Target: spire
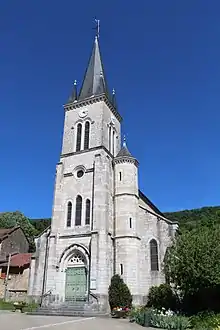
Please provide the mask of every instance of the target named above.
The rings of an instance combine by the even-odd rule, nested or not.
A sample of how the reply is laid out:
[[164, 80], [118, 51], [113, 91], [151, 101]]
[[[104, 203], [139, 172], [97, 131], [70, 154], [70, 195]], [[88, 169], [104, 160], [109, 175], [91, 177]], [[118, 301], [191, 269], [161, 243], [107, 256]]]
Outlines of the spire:
[[117, 109], [117, 104], [115, 90], [113, 87], [112, 94], [112, 98], [111, 102], [115, 109]]
[[123, 141], [123, 147], [126, 147], [127, 149], [126, 140], [126, 136], [124, 134]]
[[68, 102], [72, 102], [77, 101], [77, 96], [78, 98], [77, 91], [77, 82], [75, 79], [74, 83], [74, 87], [71, 95], [69, 98]]
[[125, 135], [124, 135], [122, 148], [120, 150], [116, 157], [116, 158], [121, 157], [127, 157], [131, 158], [135, 159], [134, 158], [129, 151], [126, 144], [126, 139]]
[[96, 35], [94, 43], [92, 52], [84, 78], [78, 100], [82, 100], [92, 96], [96, 96], [105, 93], [108, 95], [107, 91], [107, 87], [106, 78], [105, 78], [103, 65], [100, 52], [98, 39], [99, 31], [99, 27]]

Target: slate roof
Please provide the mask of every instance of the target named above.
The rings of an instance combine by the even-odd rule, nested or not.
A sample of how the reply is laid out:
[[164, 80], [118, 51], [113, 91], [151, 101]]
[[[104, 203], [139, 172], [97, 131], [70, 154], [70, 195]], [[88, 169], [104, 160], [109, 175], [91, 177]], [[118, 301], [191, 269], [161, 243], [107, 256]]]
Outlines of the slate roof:
[[124, 136], [122, 148], [121, 148], [116, 157], [116, 158], [121, 157], [127, 157], [135, 159], [131, 154], [128, 149], [127, 147], [126, 140], [125, 136]]
[[119, 157], [127, 157], [134, 158], [129, 151], [126, 145], [123, 145], [123, 146], [120, 150], [116, 157], [116, 158]]
[[20, 227], [15, 227], [11, 228], [1, 228], [0, 231], [0, 242], [4, 240], [4, 239], [8, 237], [8, 235], [9, 235], [14, 231], [18, 229]]
[[153, 211], [159, 215], [163, 216], [164, 217], [165, 217], [163, 213], [147, 198], [141, 190], [139, 190], [139, 198], [140, 198], [151, 208], [152, 208]]
[[79, 95], [78, 100], [83, 100], [94, 95], [95, 96], [100, 95], [104, 93], [108, 96], [108, 92], [107, 83], [104, 72], [104, 67], [102, 61], [99, 46], [98, 39], [96, 36], [92, 51], [86, 71], [81, 89]]

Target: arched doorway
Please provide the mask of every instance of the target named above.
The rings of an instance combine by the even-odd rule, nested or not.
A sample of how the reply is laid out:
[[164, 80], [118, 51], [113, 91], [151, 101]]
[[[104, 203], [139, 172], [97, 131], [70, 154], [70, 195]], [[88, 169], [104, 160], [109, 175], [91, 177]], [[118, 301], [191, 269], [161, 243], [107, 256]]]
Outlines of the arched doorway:
[[86, 299], [87, 287], [87, 274], [86, 261], [85, 256], [79, 251], [77, 250], [69, 257], [66, 270], [66, 274], [65, 295], [65, 301], [85, 301]]

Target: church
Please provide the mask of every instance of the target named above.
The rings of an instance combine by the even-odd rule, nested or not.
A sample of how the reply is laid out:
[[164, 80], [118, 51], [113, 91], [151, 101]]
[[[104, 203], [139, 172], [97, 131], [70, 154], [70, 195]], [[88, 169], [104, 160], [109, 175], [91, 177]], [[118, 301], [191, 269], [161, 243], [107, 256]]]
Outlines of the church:
[[33, 299], [45, 305], [54, 306], [80, 301], [86, 304], [103, 311], [108, 310], [108, 288], [113, 274], [119, 274], [128, 286], [133, 297], [133, 304], [142, 304], [146, 302], [149, 288], [154, 285], [159, 285], [165, 281], [163, 271], [163, 262], [166, 250], [171, 243], [178, 225], [167, 219], [151, 201], [139, 190], [138, 179], [139, 161], [129, 152], [125, 140], [121, 146], [121, 126], [122, 118], [117, 108], [115, 92], [109, 93], [107, 82], [99, 45], [99, 37], [96, 36], [82, 85], [78, 94], [75, 81], [72, 93], [64, 106], [65, 116], [62, 149], [59, 161], [56, 167], [56, 172], [51, 227], [45, 230], [40, 236], [35, 238], [36, 252], [32, 258], [28, 294]]

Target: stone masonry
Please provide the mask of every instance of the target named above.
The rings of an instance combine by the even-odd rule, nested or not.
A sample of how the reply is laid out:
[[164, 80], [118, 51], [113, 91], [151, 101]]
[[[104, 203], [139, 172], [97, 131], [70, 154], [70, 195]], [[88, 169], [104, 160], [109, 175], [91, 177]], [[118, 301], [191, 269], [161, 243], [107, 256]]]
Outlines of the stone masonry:
[[66, 303], [71, 298], [76, 300], [80, 297], [89, 303], [95, 302], [100, 310], [108, 310], [108, 289], [111, 278], [115, 273], [120, 274], [130, 289], [135, 304], [145, 303], [150, 286], [162, 283], [164, 279], [162, 268], [165, 253], [173, 238], [177, 225], [166, 219], [163, 215], [138, 188], [138, 162], [129, 152], [125, 142], [121, 145], [121, 117], [116, 107], [115, 93], [110, 98], [108, 90], [99, 48], [98, 39], [96, 36], [93, 50], [79, 95], [75, 84], [72, 94], [65, 106], [65, 117], [62, 150], [59, 162], [56, 168], [52, 224], [41, 236], [36, 238], [36, 254], [32, 260], [29, 287], [29, 296], [46, 304], [59, 305]]

